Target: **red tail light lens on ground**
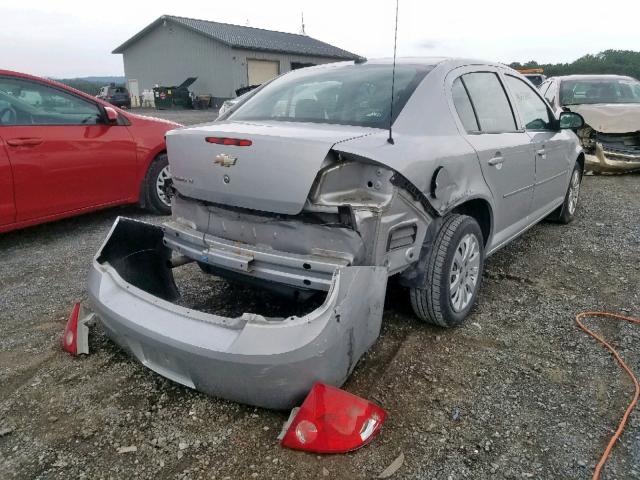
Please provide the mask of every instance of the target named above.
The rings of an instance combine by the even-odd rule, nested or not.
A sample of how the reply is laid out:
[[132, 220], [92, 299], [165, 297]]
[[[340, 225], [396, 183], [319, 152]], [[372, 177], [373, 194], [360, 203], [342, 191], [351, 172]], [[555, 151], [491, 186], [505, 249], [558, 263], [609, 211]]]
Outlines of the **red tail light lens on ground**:
[[73, 355], [77, 355], [77, 341], [78, 321], [80, 310], [80, 303], [76, 303], [73, 308], [70, 316], [66, 325], [62, 339], [63, 349], [69, 353]]
[[253, 141], [245, 139], [239, 139], [219, 137], [206, 137], [205, 140], [209, 143], [226, 145], [235, 146], [251, 146]]
[[281, 443], [285, 447], [319, 453], [343, 453], [357, 449], [367, 444], [378, 434], [386, 416], [386, 412], [375, 404], [337, 388], [316, 382], [300, 408], [290, 420], [283, 437]]
[[64, 350], [72, 355], [89, 354], [89, 327], [96, 315], [88, 311], [83, 308], [80, 303], [75, 303], [73, 307], [69, 318], [66, 325], [62, 339], [62, 345]]

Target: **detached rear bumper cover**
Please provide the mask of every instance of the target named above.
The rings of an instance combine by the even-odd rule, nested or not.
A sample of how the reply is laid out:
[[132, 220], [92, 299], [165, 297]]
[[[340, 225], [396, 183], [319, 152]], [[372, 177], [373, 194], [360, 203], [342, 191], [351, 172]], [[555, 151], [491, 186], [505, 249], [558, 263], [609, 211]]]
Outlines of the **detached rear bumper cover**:
[[246, 313], [235, 319], [191, 310], [172, 303], [178, 294], [171, 271], [165, 264], [172, 252], [162, 244], [163, 233], [160, 227], [119, 217], [95, 258], [89, 276], [89, 295], [91, 304], [110, 337], [150, 369], [176, 382], [222, 398], [267, 408], [287, 409], [300, 402], [316, 381], [338, 386], [344, 382], [358, 361], [379, 335], [388, 271], [382, 267], [339, 267], [334, 274], [325, 303], [304, 317], [268, 318], [256, 314]]

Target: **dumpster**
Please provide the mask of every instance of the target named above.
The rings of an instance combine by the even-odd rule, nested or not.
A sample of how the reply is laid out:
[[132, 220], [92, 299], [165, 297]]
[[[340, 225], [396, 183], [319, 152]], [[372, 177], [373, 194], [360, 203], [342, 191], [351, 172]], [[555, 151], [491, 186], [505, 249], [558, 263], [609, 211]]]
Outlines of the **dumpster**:
[[158, 86], [153, 89], [155, 105], [157, 109], [186, 108], [193, 108], [193, 102], [191, 93], [188, 88], [191, 85], [197, 80], [197, 77], [190, 77], [177, 86]]
[[172, 93], [173, 91], [171, 87], [155, 87], [153, 90], [154, 97], [154, 101], [156, 109], [169, 109], [173, 107], [173, 100]]

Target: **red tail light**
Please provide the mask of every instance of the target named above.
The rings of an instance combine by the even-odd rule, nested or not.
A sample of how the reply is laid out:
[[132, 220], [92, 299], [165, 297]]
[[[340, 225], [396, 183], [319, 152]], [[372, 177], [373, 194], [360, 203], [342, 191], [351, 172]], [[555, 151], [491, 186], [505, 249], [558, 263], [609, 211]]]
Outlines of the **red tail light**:
[[339, 453], [351, 451], [366, 445], [377, 435], [386, 417], [386, 412], [381, 408], [368, 401], [337, 388], [320, 383], [316, 383], [297, 412], [290, 421], [281, 443], [285, 447], [319, 453]]
[[64, 350], [73, 355], [77, 355], [77, 341], [78, 321], [80, 310], [80, 303], [76, 303], [73, 308], [64, 331], [62, 341]]
[[206, 137], [205, 140], [206, 142], [210, 143], [234, 146], [252, 146], [252, 140], [220, 137]]
[[88, 312], [82, 307], [80, 303], [75, 303], [65, 328], [62, 340], [62, 345], [64, 350], [73, 355], [85, 354], [89, 354], [89, 344], [88, 340], [89, 332], [89, 325], [95, 316], [93, 313]]

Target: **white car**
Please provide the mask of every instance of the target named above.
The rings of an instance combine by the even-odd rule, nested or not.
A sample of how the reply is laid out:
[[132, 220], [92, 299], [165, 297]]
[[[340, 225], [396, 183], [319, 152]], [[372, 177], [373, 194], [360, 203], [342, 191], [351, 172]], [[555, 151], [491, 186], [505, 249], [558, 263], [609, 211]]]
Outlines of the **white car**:
[[579, 113], [585, 119], [585, 125], [577, 131], [586, 155], [586, 170], [596, 173], [622, 173], [640, 171], [640, 82], [634, 78], [615, 75], [572, 75], [552, 78], [540, 86], [540, 91], [553, 107], [568, 111]]
[[218, 118], [222, 117], [222, 116], [230, 111], [234, 107], [240, 103], [251, 97], [255, 90], [251, 90], [241, 95], [231, 99], [225, 100], [221, 106], [218, 113]]

